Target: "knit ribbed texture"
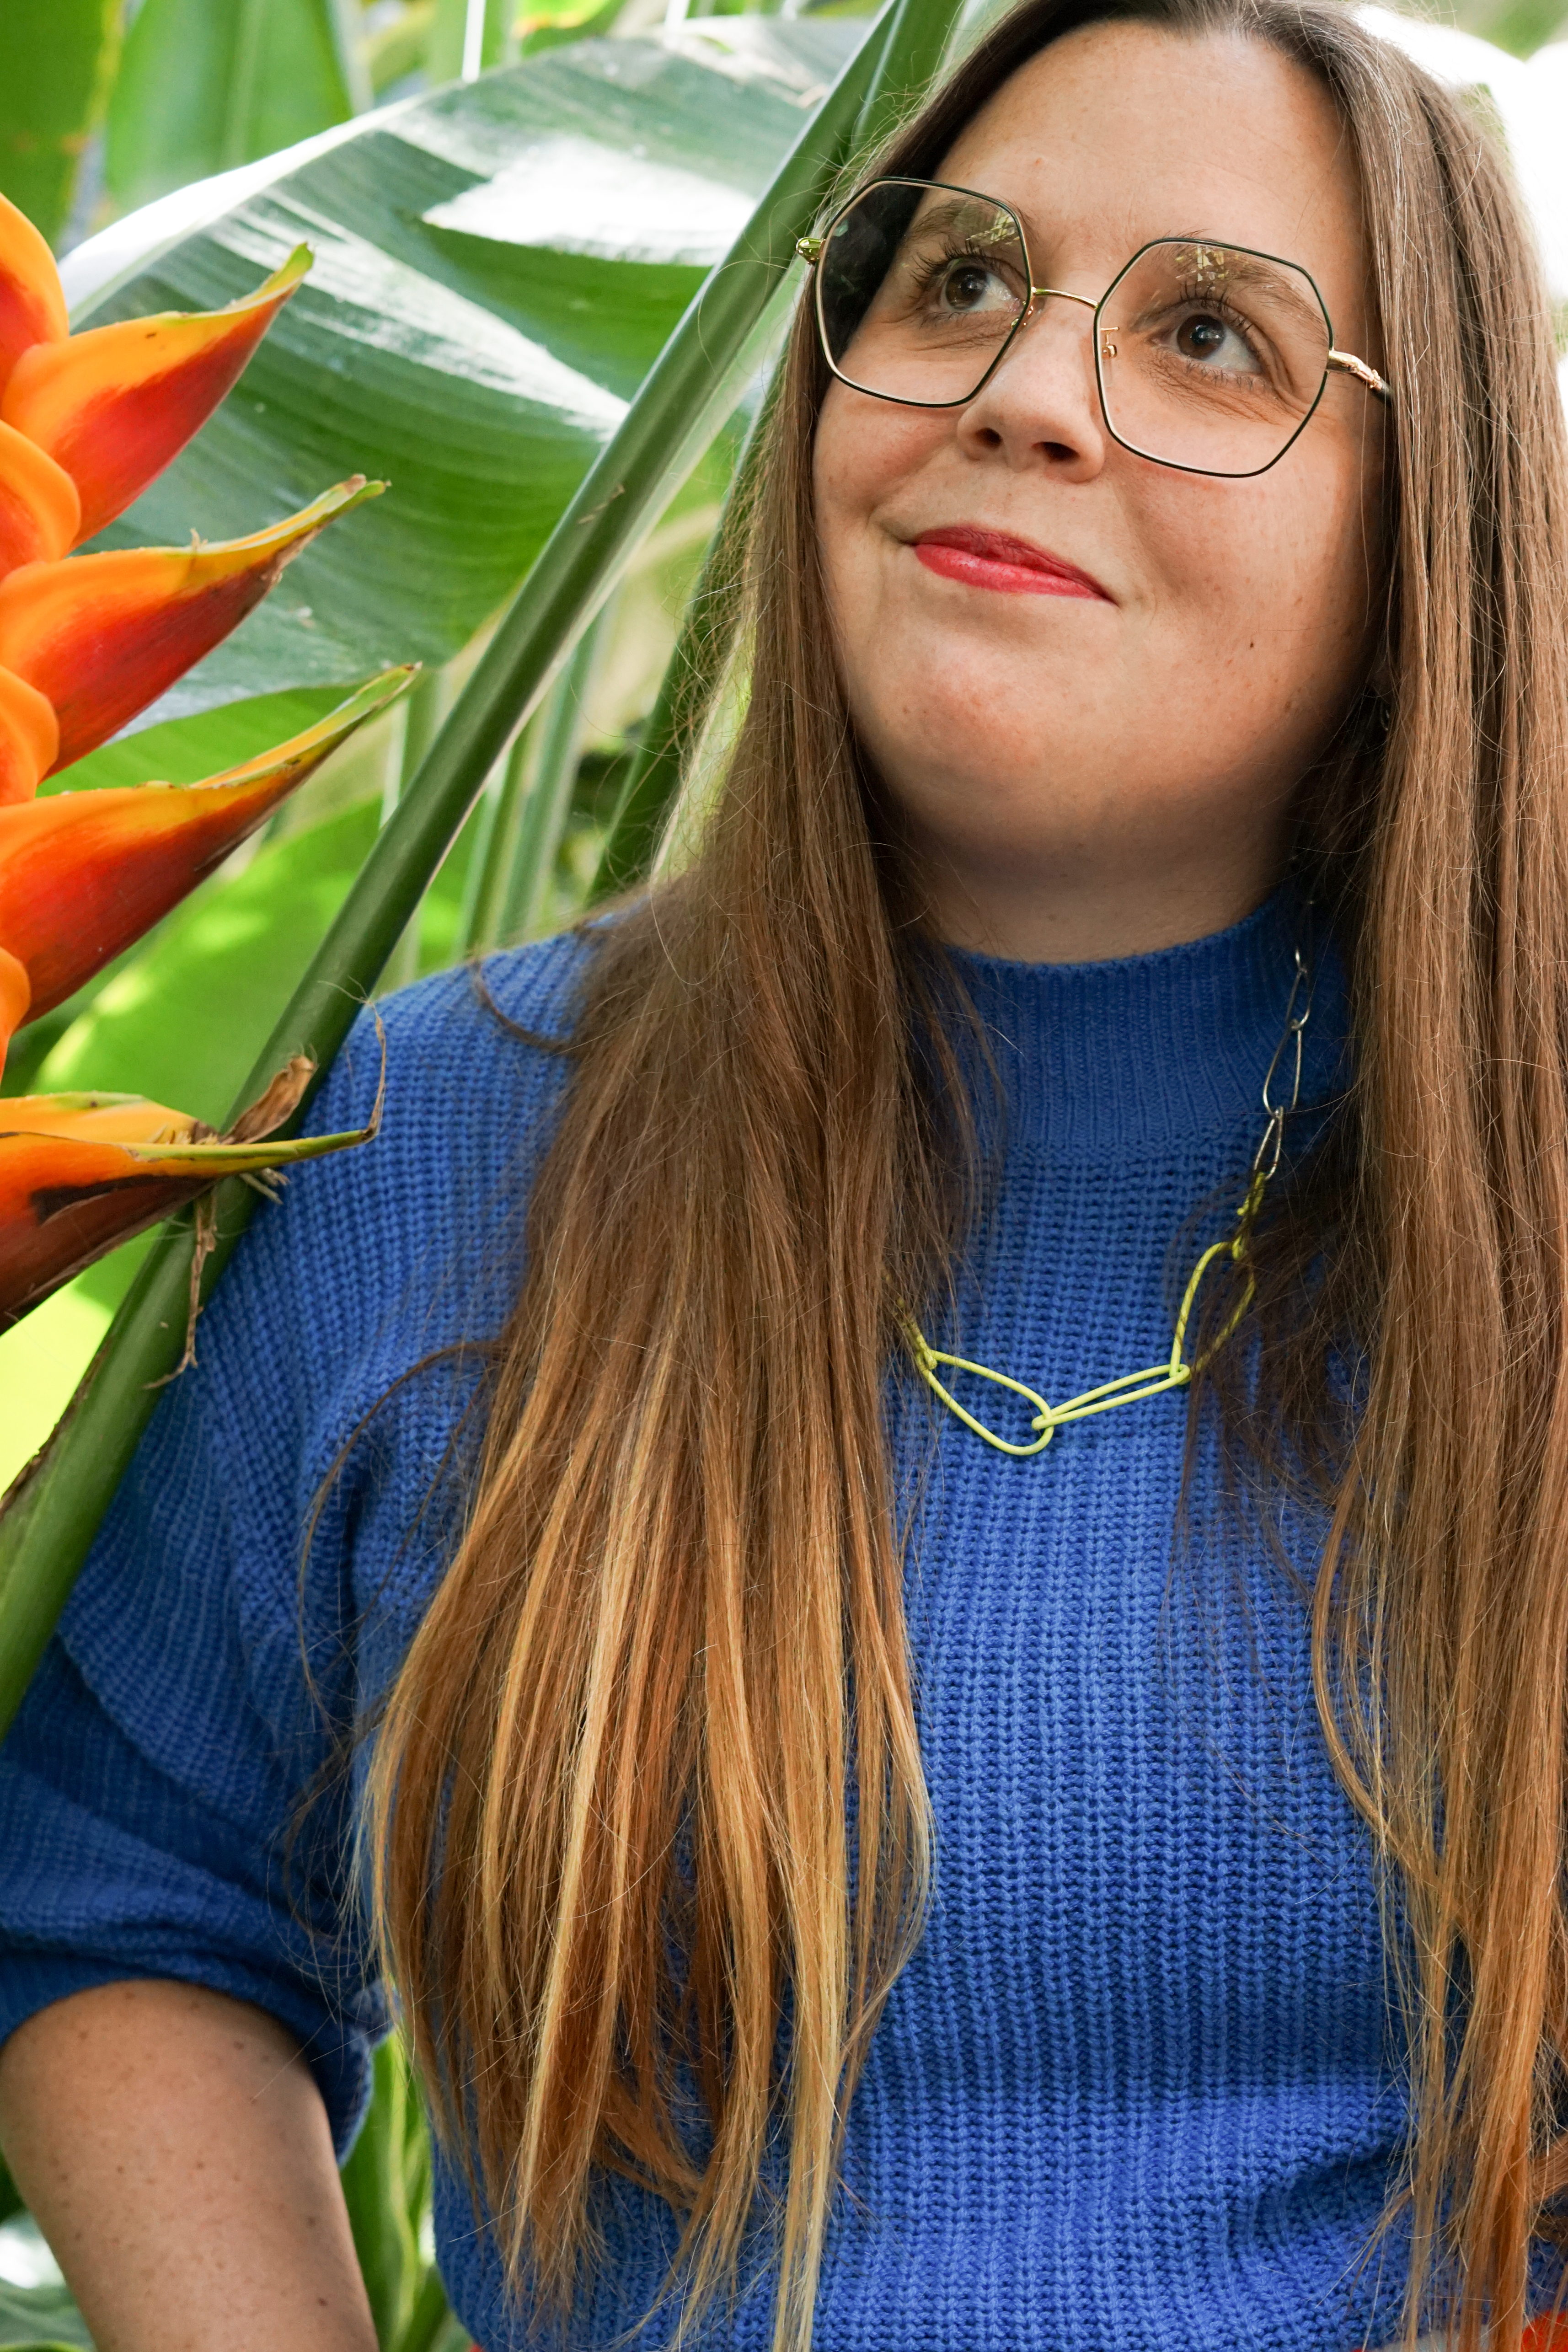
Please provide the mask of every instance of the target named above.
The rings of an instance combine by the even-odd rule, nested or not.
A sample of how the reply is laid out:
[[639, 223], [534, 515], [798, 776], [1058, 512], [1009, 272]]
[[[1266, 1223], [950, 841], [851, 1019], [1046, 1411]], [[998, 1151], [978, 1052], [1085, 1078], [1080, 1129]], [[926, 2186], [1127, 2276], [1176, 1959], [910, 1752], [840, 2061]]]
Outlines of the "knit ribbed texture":
[[[1009, 1461], [940, 1414], [902, 1414], [902, 1480], [925, 1479], [906, 1591], [922, 1740], [936, 1825], [936, 1896], [925, 1935], [883, 2014], [857, 2095], [816, 2315], [818, 2352], [1335, 2352], [1391, 2336], [1398, 2280], [1360, 2262], [1382, 2207], [1405, 2121], [1371, 1852], [1331, 1772], [1312, 1703], [1303, 1605], [1276, 1567], [1221, 1542], [1208, 1514], [1214, 1474], [1199, 1460], [1192, 1556], [1172, 1559], [1186, 1408], [1176, 1394], [1062, 1431], [1038, 1458]], [[330, 1741], [301, 1669], [300, 1624], [329, 1717], [384, 1687], [441, 1570], [450, 1517], [420, 1507], [439, 1471], [468, 1375], [455, 1359], [405, 1384], [346, 1458], [300, 1580], [305, 1517], [347, 1438], [398, 1376], [433, 1349], [496, 1328], [517, 1280], [519, 1214], [570, 1066], [502, 1032], [458, 972], [392, 1001], [386, 1118], [374, 1146], [296, 1171], [280, 1205], [259, 1213], [200, 1328], [200, 1364], [162, 1402], [0, 1762], [0, 2032], [70, 1990], [129, 1975], [179, 1976], [259, 2002], [307, 2044], [342, 2146], [353, 2132], [383, 2011], [352, 1919], [344, 1801], [318, 1803], [287, 1864], [287, 1826]], [[1007, 1088], [1006, 1158], [954, 1328], [932, 1336], [1060, 1398], [1163, 1358], [1193, 1247], [1173, 1245], [1201, 1203], [1240, 1197], [1290, 988], [1297, 913], [1283, 895], [1229, 932], [1149, 957], [1068, 968], [960, 960]], [[611, 2263], [569, 2342], [607, 2347], [653, 2300], [675, 2232], [665, 2210], [619, 2182], [603, 2192]], [[527, 2315], [506, 2309], [493, 2243], [442, 2172], [437, 2241], [454, 2305], [486, 2352], [522, 2352]], [[561, 1031], [584, 950], [560, 940], [486, 967], [499, 1005], [535, 1030]], [[378, 1051], [361, 1023], [316, 1107], [319, 1129], [353, 1125], [374, 1092]], [[1321, 1101], [1337, 1079], [1345, 1014], [1333, 964], [1319, 975], [1302, 1096]], [[705, 2340], [740, 2352], [770, 2341], [766, 2275]], [[1310, 1574], [1313, 1529], [1289, 1534]]]

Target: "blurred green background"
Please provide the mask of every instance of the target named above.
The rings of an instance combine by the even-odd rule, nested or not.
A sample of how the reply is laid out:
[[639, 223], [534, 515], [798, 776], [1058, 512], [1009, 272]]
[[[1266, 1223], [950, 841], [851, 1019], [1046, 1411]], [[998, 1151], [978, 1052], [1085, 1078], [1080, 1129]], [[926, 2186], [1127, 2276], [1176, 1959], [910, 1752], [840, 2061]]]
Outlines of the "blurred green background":
[[[3, 0], [6, 70], [0, 81], [0, 185], [62, 249], [116, 216], [193, 181], [273, 152], [372, 107], [516, 58], [550, 42], [613, 28], [648, 30], [665, 16], [664, 0], [621, 7], [609, 0]], [[1438, 22], [1457, 24], [1522, 58], [1559, 36], [1568, 18], [1568, 0], [1460, 0], [1457, 7], [1422, 10]], [[739, 13], [741, 0], [718, 0], [690, 14]]]
[[[128, 732], [44, 790], [210, 776], [298, 731], [390, 660], [424, 665], [413, 692], [361, 734], [152, 933], [59, 1011], [17, 1034], [3, 1079], [6, 1095], [84, 1087], [141, 1092], [219, 1123], [499, 614], [711, 265], [723, 253], [864, 29], [854, 8], [794, 16], [731, 8], [694, 19], [636, 0], [517, 14], [507, 0], [141, 0], [140, 6], [0, 1], [11, 71], [0, 85], [0, 186], [47, 229], [59, 254], [74, 325], [219, 304], [247, 289], [301, 240], [317, 262], [229, 400], [166, 474], [95, 544], [118, 546], [235, 537], [288, 512], [353, 470], [390, 481], [375, 529], [327, 533], [286, 575], [270, 600]], [[508, 746], [395, 954], [384, 986], [569, 920], [596, 868], [609, 814], [649, 716], [783, 316], [776, 308], [727, 387], [716, 433], [694, 440], [685, 478], [530, 720]], [[354, 2232], [385, 2352], [456, 2352], [464, 2343], [431, 2262], [427, 2138], [397, 2042], [379, 2053], [373, 2110], [343, 2175]], [[0, 1338], [0, 1484], [24, 1465], [62, 1410], [150, 1238], [116, 1252]], [[42, 2242], [0, 2170], [0, 2347], [86, 2346], [88, 2334]]]
[[[242, 630], [120, 740], [45, 788], [203, 778], [307, 726], [386, 660], [426, 665], [410, 702], [355, 739], [276, 820], [113, 971], [15, 1040], [2, 1085], [7, 1095], [86, 1086], [141, 1092], [217, 1122], [493, 623], [683, 310], [847, 53], [854, 26], [737, 10], [681, 23], [660, 0], [0, 0], [11, 68], [0, 85], [0, 184], [56, 241], [76, 324], [231, 299], [302, 238], [318, 262], [225, 407], [99, 545], [221, 538], [257, 528], [355, 469], [388, 478], [387, 522], [319, 541]], [[756, 383], [644, 545], [591, 638], [492, 783], [396, 956], [387, 984], [567, 919], [585, 886], [721, 501]], [[118, 1252], [0, 1339], [0, 1485], [6, 1483], [52, 1428], [148, 1241]], [[521, 898], [511, 879], [543, 831], [546, 872]]]
[[[238, 631], [124, 735], [45, 789], [210, 776], [300, 730], [390, 662], [423, 664], [415, 691], [331, 759], [298, 795], [120, 963], [14, 1041], [0, 1094], [86, 1087], [139, 1091], [218, 1124], [499, 614], [707, 270], [724, 251], [860, 35], [864, 0], [749, 7], [737, 0], [1, 0], [0, 185], [55, 244], [76, 325], [230, 300], [305, 240], [317, 263], [220, 413], [99, 545], [168, 544], [256, 530], [354, 470], [385, 476], [391, 493], [325, 533]], [[727, 392], [730, 412], [562, 667], [543, 705], [506, 751], [393, 959], [385, 987], [570, 920], [597, 866], [609, 815], [639, 746], [794, 287], [788, 284]], [[1568, 293], [1568, 197], [1559, 128], [1568, 103], [1568, 0], [1469, 0], [1406, 28], [1411, 44], [1501, 116], [1538, 219], [1559, 299]], [[459, 2352], [430, 2256], [427, 2144], [399, 2048], [379, 2056], [376, 2103], [344, 2179], [384, 2352]], [[150, 1239], [110, 1255], [0, 1338], [0, 1486], [47, 1437]], [[88, 2334], [0, 2168], [0, 2347], [86, 2347]], [[971, 0], [958, 37], [970, 37], [998, 0]]]
[[[340, 754], [279, 817], [116, 970], [16, 1040], [0, 1091], [124, 1087], [218, 1119], [491, 625], [659, 347], [841, 59], [862, 0], [746, 8], [743, 0], [0, 0], [7, 69], [0, 80], [0, 185], [55, 241], [77, 323], [231, 299], [303, 237], [318, 264], [217, 418], [100, 543], [170, 542], [254, 530], [354, 469], [385, 475], [392, 493], [323, 537], [234, 638], [114, 744], [58, 782], [195, 781], [287, 736], [388, 661], [426, 665], [416, 696]], [[394, 961], [388, 984], [566, 919], [587, 881], [721, 500], [755, 386], [653, 536], [585, 653], [492, 784]], [[0, 1340], [0, 1486], [24, 1464], [55, 1423], [146, 1242], [98, 1265]], [[1497, 77], [1568, 28], [1568, 0], [1462, 0], [1424, 15], [1500, 45]], [[544, 827], [549, 877], [521, 902], [507, 874]], [[998, 0], [972, 0], [970, 31]]]

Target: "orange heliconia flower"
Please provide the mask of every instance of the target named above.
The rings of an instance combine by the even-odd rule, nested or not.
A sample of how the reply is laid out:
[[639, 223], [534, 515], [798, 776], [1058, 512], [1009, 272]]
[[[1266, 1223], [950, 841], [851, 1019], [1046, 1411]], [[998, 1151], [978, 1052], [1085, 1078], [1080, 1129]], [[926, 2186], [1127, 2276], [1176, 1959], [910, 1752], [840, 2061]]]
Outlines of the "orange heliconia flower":
[[0, 397], [0, 418], [55, 461], [73, 481], [80, 498], [80, 517], [72, 544], [93, 534], [119, 514], [177, 455], [236, 381], [271, 321], [311, 266], [308, 248], [302, 246], [254, 293], [210, 314], [170, 313], [122, 321], [61, 339], [41, 340], [19, 353]]
[[379, 1125], [380, 1100], [364, 1129], [329, 1136], [278, 1141], [275, 1131], [297, 1108], [314, 1069], [308, 1057], [295, 1057], [227, 1134], [220, 1135], [186, 1115], [131, 1095], [87, 1093], [0, 1099], [0, 1330], [15, 1321], [107, 1250], [165, 1217], [225, 1176], [252, 1176], [370, 1139]]
[[59, 741], [59, 724], [52, 705], [45, 695], [7, 668], [0, 667], [0, 804], [32, 799], [39, 780], [55, 767]]
[[[187, 895], [358, 727], [394, 701], [413, 673], [407, 667], [383, 673], [322, 720], [277, 749], [196, 785], [158, 783], [54, 794], [0, 809], [0, 1070], [9, 1035], [24, 1017], [35, 1019], [56, 1008]], [[8, 1023], [5, 1013], [7, 969], [13, 997], [26, 985], [26, 994]]]
[[[355, 475], [287, 519], [224, 544], [73, 554], [172, 461], [228, 391], [310, 265], [304, 247], [251, 294], [209, 315], [163, 314], [72, 333], [49, 247], [20, 212], [0, 196], [0, 1072], [15, 1031], [60, 1004], [183, 898], [360, 724], [392, 701], [411, 673], [388, 671], [292, 741], [203, 783], [37, 793], [39, 783], [112, 737], [232, 630], [321, 527], [384, 488]], [[99, 1255], [232, 1172], [249, 1175], [364, 1139], [359, 1135], [286, 1142], [276, 1132], [298, 1106], [311, 1067], [296, 1060], [224, 1137], [170, 1108], [127, 1096], [76, 1095], [0, 1099], [0, 1328]]]
[[56, 460], [24, 434], [0, 421], [0, 571], [62, 556], [75, 545], [80, 534], [81, 501], [76, 481]]
[[302, 246], [252, 294], [212, 314], [161, 314], [69, 334], [57, 269], [48, 247], [19, 211], [0, 196], [0, 804], [29, 798], [44, 776], [82, 757], [131, 720], [235, 626], [319, 528], [384, 487], [352, 477], [296, 515], [237, 541], [182, 549], [131, 549], [70, 559], [70, 551], [112, 519], [177, 455], [235, 381], [266, 330], [306, 275], [311, 257]]
[[[330, 520], [379, 493], [382, 486], [354, 476], [286, 520], [238, 541], [180, 549], [131, 549], [26, 565], [0, 582], [0, 676], [22, 681], [52, 708], [59, 740], [43, 773], [69, 765], [103, 743], [232, 631], [269, 590], [285, 567]], [[0, 800], [27, 796], [5, 788], [5, 755], [0, 753]]]
[[21, 353], [37, 345], [64, 342], [69, 332], [66, 302], [50, 247], [42, 235], [17, 207], [0, 200], [0, 388], [7, 381]]

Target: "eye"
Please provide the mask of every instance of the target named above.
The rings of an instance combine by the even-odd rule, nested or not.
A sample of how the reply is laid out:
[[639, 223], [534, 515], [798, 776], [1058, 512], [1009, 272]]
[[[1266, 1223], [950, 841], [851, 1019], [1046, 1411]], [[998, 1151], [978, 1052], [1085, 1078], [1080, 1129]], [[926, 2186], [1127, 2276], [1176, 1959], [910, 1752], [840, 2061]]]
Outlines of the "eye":
[[1176, 352], [1185, 359], [1209, 367], [1242, 373], [1258, 373], [1260, 364], [1257, 354], [1239, 327], [1215, 309], [1193, 309], [1176, 327], [1173, 339]]
[[962, 316], [1013, 306], [1014, 296], [998, 272], [979, 260], [961, 256], [951, 261], [942, 274], [937, 290], [942, 305], [951, 312]]

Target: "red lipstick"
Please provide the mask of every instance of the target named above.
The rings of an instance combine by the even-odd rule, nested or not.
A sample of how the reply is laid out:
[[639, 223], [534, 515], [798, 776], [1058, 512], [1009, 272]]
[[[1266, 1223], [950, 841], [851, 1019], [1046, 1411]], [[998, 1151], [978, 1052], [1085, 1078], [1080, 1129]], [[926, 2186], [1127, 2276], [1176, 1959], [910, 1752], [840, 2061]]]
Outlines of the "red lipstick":
[[1074, 597], [1113, 602], [1092, 576], [1028, 541], [1006, 533], [956, 525], [924, 532], [913, 543], [915, 555], [928, 570], [970, 585], [1005, 592]]

